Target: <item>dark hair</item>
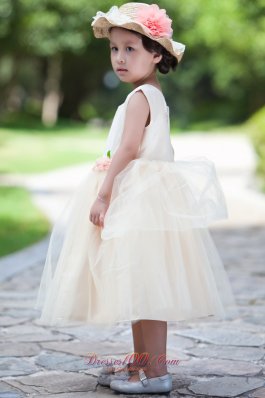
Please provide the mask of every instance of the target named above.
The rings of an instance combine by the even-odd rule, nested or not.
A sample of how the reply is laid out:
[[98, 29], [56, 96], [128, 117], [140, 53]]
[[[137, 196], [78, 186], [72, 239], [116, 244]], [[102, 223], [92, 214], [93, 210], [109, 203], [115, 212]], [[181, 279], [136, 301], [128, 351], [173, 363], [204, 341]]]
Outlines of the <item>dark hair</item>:
[[[129, 29], [123, 28], [124, 29], [129, 31], [139, 36], [142, 40], [143, 46], [147, 51], [152, 53], [155, 52], [162, 56], [162, 57], [161, 61], [157, 64], [156, 63], [156, 67], [162, 74], [166, 74], [171, 70], [169, 69], [175, 70], [178, 64], [178, 61], [176, 57], [175, 57], [171, 54], [159, 43], [140, 33]], [[109, 32], [111, 31], [112, 27], [109, 27]]]
[[159, 43], [155, 41], [144, 35], [140, 34], [142, 38], [143, 47], [148, 51], [151, 52], [155, 52], [162, 56], [162, 58], [160, 62], [156, 65], [156, 68], [163, 74], [167, 74], [170, 70], [171, 67], [174, 71], [175, 70], [178, 64], [177, 58], [176, 58], [171, 54]]

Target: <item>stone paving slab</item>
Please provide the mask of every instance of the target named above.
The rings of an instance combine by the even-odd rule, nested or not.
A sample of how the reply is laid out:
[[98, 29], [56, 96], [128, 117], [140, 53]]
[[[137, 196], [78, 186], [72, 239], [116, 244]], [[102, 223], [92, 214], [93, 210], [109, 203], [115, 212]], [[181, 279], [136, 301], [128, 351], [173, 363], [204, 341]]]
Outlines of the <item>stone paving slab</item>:
[[[48, 397], [51, 398], [88, 398], [89, 396], [87, 392], [79, 392], [75, 393], [64, 393], [57, 395], [59, 394], [49, 394]], [[38, 395], [39, 398], [47, 398], [47, 397], [46, 393], [45, 395], [40, 394], [42, 395]], [[29, 395], [32, 397], [36, 396], [37, 395]]]
[[255, 376], [262, 375], [263, 369], [261, 365], [254, 364], [249, 362], [219, 359], [197, 358], [193, 358], [186, 361], [182, 361], [177, 367], [173, 368], [169, 366], [171, 373], [179, 375], [187, 374], [198, 376], [202, 376], [206, 375], [211, 376], [215, 375], [218, 376], [228, 375], [237, 376]]
[[34, 373], [39, 370], [39, 367], [33, 362], [35, 361], [30, 358], [25, 358], [7, 357], [3, 357], [5, 358], [0, 358], [0, 363], [1, 375], [2, 377], [9, 376], [17, 376], [30, 374]]
[[26, 396], [23, 393], [15, 388], [4, 382], [0, 381], [0, 397], [2, 398], [6, 397], [7, 398], [17, 398]]
[[176, 334], [182, 335], [186, 337], [190, 337], [195, 339], [199, 341], [222, 345], [242, 346], [259, 347], [265, 345], [265, 334], [255, 334], [247, 332], [241, 331], [239, 334], [238, 329], [232, 330], [223, 328], [217, 331], [216, 328], [208, 328], [203, 326], [200, 328], [194, 328], [183, 330], [177, 331]]
[[252, 398], [264, 398], [265, 396], [265, 388], [261, 388], [256, 390], [252, 393], [251, 393], [249, 397]]
[[1, 342], [0, 345], [0, 360], [2, 356], [3, 357], [29, 357], [38, 355], [41, 349], [39, 344], [35, 343], [23, 343], [19, 342], [15, 344], [12, 342], [7, 343]]
[[45, 372], [38, 372], [32, 375], [19, 377], [15, 379], [5, 379], [5, 383], [17, 388], [21, 391], [27, 394], [39, 393], [44, 394], [56, 393], [57, 394], [67, 392], [86, 392], [95, 391], [97, 383], [96, 377], [92, 377], [81, 373], [75, 372], [51, 371], [47, 371]]
[[[259, 290], [259, 286], [265, 286], [265, 273], [262, 268], [260, 257], [265, 258], [265, 247], [261, 250], [260, 243], [265, 236], [265, 228], [256, 228], [249, 230], [234, 230], [236, 245], [236, 251], [231, 242], [233, 235], [231, 230], [212, 230], [212, 235], [219, 249], [236, 295], [239, 307], [239, 318], [217, 322], [197, 323], [196, 321], [182, 322], [177, 327], [175, 323], [168, 323], [168, 359], [177, 359], [181, 362], [177, 365], [168, 365], [168, 369], [173, 376], [173, 390], [169, 396], [176, 397], [226, 397], [261, 398], [265, 388], [265, 330], [264, 323], [265, 301]], [[58, 327], [38, 326], [36, 317], [38, 313], [31, 308], [37, 291], [42, 265], [38, 263], [0, 283], [0, 306], [2, 310], [0, 314], [0, 397], [84, 397], [99, 397], [118, 396], [114, 392], [97, 384], [97, 377], [100, 365], [88, 363], [88, 354], [95, 353], [100, 360], [123, 359], [132, 352], [132, 337], [131, 330], [122, 325], [107, 331], [98, 330], [97, 334], [85, 325]], [[258, 274], [260, 279], [256, 290], [257, 281], [250, 276]], [[253, 293], [257, 290], [257, 299], [253, 299]], [[249, 244], [248, 250], [244, 249]]]
[[9, 343], [12, 342], [32, 342], [53, 341], [57, 341], [68, 340], [72, 338], [65, 334], [57, 332], [53, 332], [45, 329], [46, 328], [37, 327], [33, 325], [18, 325], [6, 328], [2, 328], [0, 331], [0, 338], [2, 343], [5, 342]]
[[188, 389], [178, 389], [177, 391], [180, 393], [193, 393], [193, 395], [198, 396], [202, 395], [212, 397], [238, 397], [242, 394], [262, 386], [264, 385], [264, 379], [258, 378], [251, 378], [251, 379], [240, 377], [234, 378], [236, 377], [226, 376], [222, 378], [217, 378], [210, 380], [202, 381], [191, 384]]
[[219, 346], [213, 345], [206, 344], [208, 345], [197, 344], [197, 347], [189, 349], [188, 352], [193, 355], [197, 357], [217, 358], [234, 360], [247, 361], [245, 362], [254, 361], [259, 361], [265, 357], [265, 348], [250, 347], [246, 347], [238, 346], [240, 347], [230, 346], [225, 346], [221, 345]]
[[96, 340], [82, 341], [76, 341], [71, 340], [71, 341], [61, 342], [63, 341], [55, 342], [44, 342], [40, 344], [44, 349], [49, 350], [71, 354], [75, 354], [82, 357], [86, 357], [90, 356], [95, 352], [100, 355], [112, 355], [115, 349], [117, 355], [121, 354], [125, 354], [133, 350], [132, 343], [129, 343], [121, 341], [119, 345], [118, 350], [115, 342], [104, 342], [104, 346], [103, 344]]

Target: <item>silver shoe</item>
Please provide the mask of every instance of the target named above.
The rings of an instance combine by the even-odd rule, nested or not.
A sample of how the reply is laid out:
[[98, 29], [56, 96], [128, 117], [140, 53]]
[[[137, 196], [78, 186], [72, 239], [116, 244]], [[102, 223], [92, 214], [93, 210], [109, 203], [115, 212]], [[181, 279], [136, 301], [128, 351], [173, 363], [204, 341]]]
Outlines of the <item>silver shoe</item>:
[[110, 386], [111, 381], [118, 380], [127, 380], [131, 375], [129, 371], [116, 371], [115, 373], [115, 368], [113, 367], [104, 367], [99, 374], [98, 378], [97, 379], [98, 384], [102, 385], [103, 386]]
[[140, 382], [131, 382], [127, 380], [112, 380], [110, 384], [110, 388], [115, 391], [123, 393], [131, 394], [152, 393], [169, 393], [172, 389], [172, 374], [167, 374], [162, 376], [151, 378], [147, 378], [143, 370], [140, 368], [139, 373]]

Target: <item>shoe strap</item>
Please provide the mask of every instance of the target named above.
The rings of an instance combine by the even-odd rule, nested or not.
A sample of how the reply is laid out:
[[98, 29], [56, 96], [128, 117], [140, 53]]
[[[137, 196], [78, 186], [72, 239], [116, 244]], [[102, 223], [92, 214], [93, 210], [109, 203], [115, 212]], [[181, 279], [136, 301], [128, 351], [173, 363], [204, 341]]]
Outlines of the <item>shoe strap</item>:
[[148, 385], [148, 381], [146, 376], [143, 370], [144, 369], [139, 369], [139, 376], [140, 380], [144, 386], [147, 386]]
[[115, 370], [116, 369], [112, 366], [104, 366], [102, 370], [102, 374], [112, 374]]

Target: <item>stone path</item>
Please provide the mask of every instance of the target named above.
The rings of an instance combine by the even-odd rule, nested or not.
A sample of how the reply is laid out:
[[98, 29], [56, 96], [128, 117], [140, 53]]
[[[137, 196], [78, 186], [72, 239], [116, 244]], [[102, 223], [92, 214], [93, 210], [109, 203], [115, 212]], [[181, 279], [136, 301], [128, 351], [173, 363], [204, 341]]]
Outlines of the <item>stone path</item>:
[[[173, 386], [172, 397], [234, 397], [265, 398], [265, 392], [265, 248], [265, 196], [255, 191], [255, 185], [252, 174], [255, 158], [244, 136], [232, 136], [225, 140], [220, 136], [212, 137], [196, 134], [191, 141], [190, 136], [174, 139], [175, 152], [183, 154], [194, 146], [194, 153], [203, 154], [214, 160], [228, 201], [230, 219], [214, 224], [210, 229], [232, 283], [240, 313], [239, 318], [218, 322], [180, 322], [178, 326], [168, 323], [168, 360], [179, 360], [178, 365], [172, 363], [168, 368], [173, 376]], [[33, 309], [48, 241], [47, 239], [34, 246], [0, 260], [0, 397], [51, 397], [70, 398], [118, 396], [109, 389], [98, 385], [96, 376], [99, 368], [88, 363], [89, 355], [96, 352], [98, 359], [116, 359], [125, 360], [126, 355], [133, 352], [131, 331], [122, 325], [109, 331], [94, 332], [85, 326], [56, 328], [39, 326], [36, 321], [37, 312]], [[35, 200], [53, 220], [74, 186], [87, 170], [87, 165], [61, 172], [50, 173], [39, 178], [23, 179], [21, 175], [12, 177], [15, 184], [19, 181], [31, 189]], [[240, 153], [242, 157], [235, 160], [232, 153]], [[74, 182], [69, 184], [70, 176]]]

